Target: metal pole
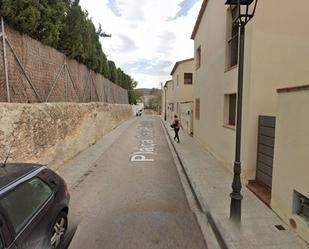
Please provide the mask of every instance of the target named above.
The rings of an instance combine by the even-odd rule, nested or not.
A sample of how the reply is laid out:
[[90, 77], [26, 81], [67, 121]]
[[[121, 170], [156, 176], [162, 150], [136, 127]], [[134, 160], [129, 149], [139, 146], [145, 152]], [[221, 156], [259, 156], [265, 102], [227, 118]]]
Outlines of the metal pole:
[[84, 99], [86, 91], [88, 88], [88, 83], [91, 75], [91, 71], [89, 71], [89, 72], [85, 86], [83, 92], [82, 102], [84, 102]]
[[52, 87], [48, 94], [47, 98], [46, 98], [45, 102], [49, 102], [48, 101], [55, 86], [59, 78], [62, 71], [65, 66], [65, 64], [63, 64], [53, 83], [52, 82]]
[[66, 69], [71, 83], [73, 88], [75, 91], [76, 95], [79, 100], [80, 102], [81, 100], [81, 96], [80, 98], [79, 93], [75, 86], [73, 79], [71, 74], [70, 69], [68, 66], [68, 64], [66, 64]]
[[66, 70], [67, 72], [66, 68], [67, 70], [66, 65], [66, 60], [65, 62], [65, 68], [64, 72], [65, 86], [65, 102], [67, 102], [68, 98], [68, 89], [67, 78], [67, 74]]
[[241, 202], [243, 198], [241, 191], [242, 186], [241, 181], [241, 140], [242, 118], [242, 107], [243, 85], [243, 78], [244, 58], [245, 24], [241, 23], [240, 26], [240, 33], [239, 54], [238, 77], [237, 103], [237, 113], [236, 136], [236, 147], [234, 167], [234, 174], [232, 186], [233, 191], [230, 195], [231, 199], [230, 212], [230, 219], [236, 222], [241, 222]]
[[167, 92], [165, 89], [165, 113], [164, 120], [167, 121], [167, 112], [166, 114], [167, 110], [167, 106], [166, 99]]
[[[98, 99], [98, 103], [100, 100], [100, 98], [95, 84], [93, 80], [93, 77], [91, 77], [91, 81], [94, 89], [95, 91], [95, 93]], [[117, 91], [117, 93], [118, 93], [118, 92]]]
[[[90, 95], [90, 103], [92, 100], [92, 90], [91, 83], [89, 83]], [[90, 82], [92, 80], [92, 76], [90, 76]]]
[[4, 26], [4, 21], [2, 16], [1, 19], [2, 34], [3, 48], [3, 58], [4, 62], [5, 76], [6, 85], [7, 95], [7, 102], [11, 102], [10, 91], [9, 85], [8, 70], [7, 59], [6, 42], [6, 38]]

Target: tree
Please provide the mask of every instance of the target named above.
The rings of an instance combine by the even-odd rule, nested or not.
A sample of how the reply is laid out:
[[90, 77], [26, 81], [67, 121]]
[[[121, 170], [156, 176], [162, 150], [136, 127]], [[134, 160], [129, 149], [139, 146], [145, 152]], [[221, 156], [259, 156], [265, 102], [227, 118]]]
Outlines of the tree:
[[138, 101], [140, 101], [142, 96], [144, 95], [139, 91], [135, 89], [131, 89], [129, 90], [128, 91], [129, 104], [131, 104], [136, 105]]
[[[77, 0], [0, 0], [0, 15], [4, 17], [6, 22], [21, 32], [26, 34], [42, 42], [59, 50], [69, 57], [78, 61], [84, 64], [90, 69], [102, 74], [106, 78], [127, 90], [132, 90], [136, 87], [137, 83], [112, 61], [108, 60], [101, 46], [100, 39], [104, 33], [101, 26], [96, 30], [95, 26], [89, 17], [87, 11], [83, 11]], [[131, 96], [133, 103], [136, 99], [136, 94], [131, 91]]]
[[162, 96], [161, 90], [154, 88], [153, 87], [150, 93], [150, 94], [154, 96], [151, 98], [147, 104], [147, 108], [150, 109], [154, 110], [158, 112], [160, 112], [161, 108], [161, 94]]
[[66, 7], [63, 0], [21, 0], [17, 1], [9, 0], [2, 0], [0, 7], [0, 15], [4, 17], [7, 22], [21, 32], [25, 33], [34, 38], [48, 45], [56, 48], [59, 40], [59, 36], [63, 21]]
[[110, 73], [110, 78], [109, 78], [112, 82], [117, 83], [117, 69], [115, 63], [112, 61], [108, 61]]
[[102, 57], [101, 72], [106, 79], [110, 79], [111, 75], [109, 64], [106, 56], [104, 52], [102, 52]]
[[87, 31], [86, 18], [87, 18], [86, 13], [82, 11], [81, 7], [74, 2], [69, 8], [65, 20], [64, 26], [61, 32], [60, 37], [61, 43], [60, 41], [58, 49], [67, 55], [71, 58], [78, 60], [80, 62], [85, 63], [86, 59], [86, 54], [85, 43], [87, 35]]
[[66, 10], [65, 3], [61, 0], [41, 0], [39, 5], [40, 17], [37, 28], [34, 33], [34, 37], [42, 42], [47, 45], [57, 48], [60, 37], [60, 33], [63, 26], [64, 21], [65, 17], [65, 8]]
[[34, 0], [28, 0], [30, 1], [24, 0], [17, 1], [7, 0], [2, 0], [0, 8], [1, 14], [9, 24], [15, 27], [20, 31], [27, 34], [32, 35], [38, 27], [41, 14], [38, 7], [38, 2]]

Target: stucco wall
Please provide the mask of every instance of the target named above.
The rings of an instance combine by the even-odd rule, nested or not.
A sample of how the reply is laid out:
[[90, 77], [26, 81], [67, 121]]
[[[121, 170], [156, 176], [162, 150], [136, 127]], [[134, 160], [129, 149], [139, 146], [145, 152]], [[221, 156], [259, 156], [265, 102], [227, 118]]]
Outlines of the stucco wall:
[[256, 15], [252, 21], [252, 43], [249, 53], [251, 54], [250, 91], [248, 106], [250, 110], [246, 119], [248, 120], [248, 127], [247, 134], [250, 148], [246, 154], [246, 160], [248, 178], [253, 179], [255, 174], [257, 143], [257, 137], [258, 115], [276, 116], [277, 102], [277, 96], [276, 89], [297, 85], [307, 84], [309, 80], [309, 51], [308, 47], [309, 41], [309, 32], [305, 32], [308, 28], [308, 15], [309, 1], [305, 0], [298, 0], [297, 5], [289, 4], [280, 4], [280, 11], [274, 11], [278, 6], [278, 0], [260, 0], [258, 4]]
[[52, 168], [56, 168], [65, 161], [71, 158], [94, 143], [103, 136], [132, 116], [132, 110], [130, 105], [123, 105], [96, 103], [83, 104], [61, 103], [48, 103], [46, 104], [0, 104], [0, 161], [4, 160], [11, 144], [13, 145], [9, 161], [22, 162], [31, 162], [47, 164]]
[[188, 133], [189, 134], [193, 134], [193, 120], [194, 116], [193, 111], [193, 106], [194, 106], [193, 102], [187, 102], [189, 103], [184, 103], [180, 105], [180, 121], [184, 132]]
[[[173, 91], [172, 102], [175, 103], [175, 112], [177, 112], [177, 101], [179, 104], [179, 110], [178, 110], [180, 113], [180, 103], [191, 101], [193, 101], [193, 93], [194, 75], [193, 78], [193, 83], [192, 85], [188, 84], [184, 84], [184, 73], [193, 73], [194, 71], [194, 60], [184, 62], [180, 62], [172, 76], [173, 82], [173, 87], [174, 85]], [[179, 78], [179, 83], [177, 86], [177, 74]]]
[[[248, 180], [255, 178], [257, 146], [258, 115], [276, 116], [277, 97], [276, 89], [298, 84], [300, 85], [308, 82], [309, 50], [307, 49], [309, 41], [309, 33], [303, 30], [307, 30], [306, 11], [309, 7], [309, 2], [305, 0], [300, 0], [297, 5], [280, 5], [280, 11], [274, 11], [279, 2], [275, 0], [260, 0], [258, 4], [255, 17], [246, 27], [244, 82], [243, 113], [242, 148], [242, 176]], [[226, 71], [226, 46], [228, 38], [227, 33], [227, 7], [224, 0], [209, 0], [195, 39], [195, 51], [200, 45], [202, 50], [201, 67], [194, 73], [194, 98], [200, 98], [200, 120], [194, 120], [194, 136], [199, 141], [231, 170], [233, 166], [235, 147], [235, 130], [224, 126], [224, 94], [236, 93], [237, 85], [238, 67]]]
[[288, 224], [291, 217], [296, 221], [297, 227], [297, 231], [303, 238], [309, 242], [309, 224], [292, 214], [293, 202], [293, 195], [294, 189], [309, 199], [309, 170], [308, 166], [309, 158], [309, 117], [308, 113], [309, 99], [309, 90], [302, 91], [279, 94], [278, 105], [276, 131], [275, 150], [272, 195], [271, 206]]
[[200, 120], [194, 120], [194, 137], [198, 140], [212, 153], [230, 169], [232, 169], [232, 163], [234, 158], [235, 130], [230, 128], [223, 127], [224, 123], [224, 94], [236, 93], [237, 73], [237, 67], [226, 72], [226, 43], [227, 39], [226, 34], [226, 16], [227, 8], [224, 4], [225, 1], [209, 0], [194, 41], [194, 50], [201, 46], [201, 62], [200, 67], [194, 72], [194, 98], [200, 98]]

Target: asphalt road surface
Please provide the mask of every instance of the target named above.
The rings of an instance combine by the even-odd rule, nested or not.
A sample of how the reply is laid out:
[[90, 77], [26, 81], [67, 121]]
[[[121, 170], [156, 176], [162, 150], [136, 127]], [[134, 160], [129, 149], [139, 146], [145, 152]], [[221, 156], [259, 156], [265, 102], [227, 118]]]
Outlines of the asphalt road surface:
[[113, 144], [109, 149], [102, 154], [83, 180], [71, 192], [71, 214], [78, 224], [77, 230], [69, 248], [74, 249], [166, 249], [205, 249], [206, 247], [203, 237], [194, 215], [189, 208], [179, 177], [160, 122], [160, 118], [155, 116], [144, 116], [136, 119], [131, 125]]

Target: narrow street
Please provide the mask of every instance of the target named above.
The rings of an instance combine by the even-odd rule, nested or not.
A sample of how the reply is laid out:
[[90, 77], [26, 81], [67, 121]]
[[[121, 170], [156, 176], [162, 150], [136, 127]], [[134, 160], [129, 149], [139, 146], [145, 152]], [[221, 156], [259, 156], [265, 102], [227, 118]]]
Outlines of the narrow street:
[[206, 247], [201, 231], [194, 214], [190, 209], [175, 166], [159, 117], [151, 116], [145, 116], [136, 119], [124, 133], [102, 154], [86, 176], [71, 191], [71, 218], [78, 223], [78, 227], [70, 247], [71, 249], [100, 248], [113, 249], [122, 248], [129, 249], [176, 248], [201, 249]]

